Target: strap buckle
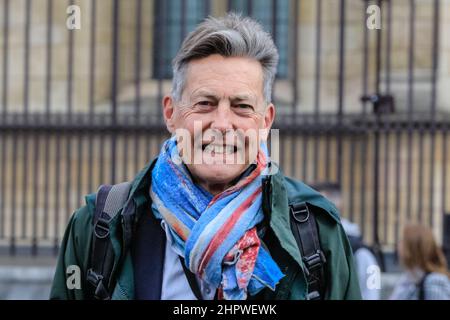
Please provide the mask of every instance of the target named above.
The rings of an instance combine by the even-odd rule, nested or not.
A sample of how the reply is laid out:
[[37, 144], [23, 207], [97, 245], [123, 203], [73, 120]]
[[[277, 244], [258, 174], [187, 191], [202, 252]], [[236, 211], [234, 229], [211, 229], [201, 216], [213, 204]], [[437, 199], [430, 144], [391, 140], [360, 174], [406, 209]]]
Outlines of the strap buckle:
[[302, 203], [298, 205], [292, 205], [291, 208], [291, 212], [293, 217], [297, 222], [302, 223], [308, 221], [309, 217], [309, 211], [306, 205], [307, 204]]
[[326, 259], [325, 256], [321, 250], [317, 250], [316, 253], [313, 254], [309, 256], [303, 258], [303, 262], [305, 263], [306, 268], [307, 276], [309, 276], [310, 271], [317, 269], [315, 268], [320, 268], [322, 265], [326, 263]]
[[93, 269], [89, 269], [87, 273], [86, 280], [95, 287], [97, 287], [99, 283], [99, 282], [103, 280], [103, 276], [96, 273]]
[[107, 289], [103, 283], [104, 278], [103, 276], [96, 273], [93, 269], [89, 269], [87, 273], [87, 277], [86, 278], [89, 284], [90, 283], [95, 289], [95, 290], [94, 294], [95, 298], [102, 300], [109, 300], [110, 298], [109, 294]]
[[94, 233], [97, 238], [102, 239], [107, 238], [109, 235], [110, 230], [109, 229], [109, 220], [102, 218], [104, 217], [99, 217], [94, 227]]
[[321, 297], [319, 292], [316, 290], [314, 291], [313, 291], [307, 294], [307, 300], [320, 300]]

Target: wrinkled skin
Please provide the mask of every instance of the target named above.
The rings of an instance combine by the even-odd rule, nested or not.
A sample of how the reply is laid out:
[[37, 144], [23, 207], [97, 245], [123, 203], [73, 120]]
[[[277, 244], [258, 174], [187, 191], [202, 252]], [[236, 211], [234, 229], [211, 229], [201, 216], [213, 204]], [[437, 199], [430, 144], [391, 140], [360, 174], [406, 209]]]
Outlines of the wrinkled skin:
[[[267, 139], [267, 134], [271, 127], [275, 116], [275, 109], [273, 104], [265, 101], [263, 93], [263, 71], [259, 61], [242, 57], [225, 57], [215, 54], [204, 58], [190, 61], [187, 68], [185, 85], [179, 102], [169, 95], [163, 97], [164, 116], [168, 130], [173, 134], [182, 129], [190, 133], [190, 139], [179, 139], [179, 149], [184, 161], [195, 181], [212, 194], [217, 194], [229, 187], [231, 182], [235, 179], [255, 160], [256, 152], [252, 152], [254, 145], [259, 146], [259, 141]], [[256, 140], [250, 139], [241, 133], [255, 132]], [[193, 161], [194, 155], [198, 156], [203, 161]], [[263, 134], [260, 130], [267, 130]]]

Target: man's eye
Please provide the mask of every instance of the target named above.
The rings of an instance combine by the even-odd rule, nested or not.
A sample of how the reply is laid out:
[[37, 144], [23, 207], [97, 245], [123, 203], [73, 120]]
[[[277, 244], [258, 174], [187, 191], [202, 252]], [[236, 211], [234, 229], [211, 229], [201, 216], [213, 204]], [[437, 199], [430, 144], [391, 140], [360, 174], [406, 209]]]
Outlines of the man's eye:
[[247, 110], [245, 109], [249, 110], [253, 110], [253, 107], [251, 105], [247, 104], [237, 104], [236, 106], [237, 108]]
[[201, 101], [196, 103], [198, 104], [196, 105], [205, 106], [213, 106], [213, 102], [209, 101]]

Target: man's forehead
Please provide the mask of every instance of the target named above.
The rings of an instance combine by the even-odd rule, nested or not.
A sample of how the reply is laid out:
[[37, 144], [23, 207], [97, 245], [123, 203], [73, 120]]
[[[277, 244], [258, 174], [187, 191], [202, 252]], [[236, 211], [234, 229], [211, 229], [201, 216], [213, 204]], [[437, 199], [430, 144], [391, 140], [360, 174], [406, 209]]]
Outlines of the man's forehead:
[[242, 56], [223, 56], [219, 54], [212, 54], [204, 57], [193, 59], [188, 62], [188, 66], [197, 66], [210, 68], [209, 67], [228, 65], [227, 68], [231, 66], [236, 66], [240, 69], [244, 68], [246, 69], [255, 68], [262, 69], [261, 63], [257, 60], [253, 58]]
[[252, 92], [251, 91], [247, 91], [233, 92], [229, 94], [224, 94], [224, 92], [218, 88], [198, 88], [191, 93], [191, 97], [195, 98], [198, 97], [209, 97], [217, 99], [226, 98], [232, 100], [254, 100], [256, 99], [256, 95]]
[[224, 57], [214, 54], [207, 57], [190, 61], [187, 65], [186, 79], [189, 83], [194, 82], [208, 82], [215, 81], [219, 82], [228, 81], [237, 84], [255, 85], [260, 86], [264, 79], [262, 66], [258, 61], [250, 58], [242, 57]]

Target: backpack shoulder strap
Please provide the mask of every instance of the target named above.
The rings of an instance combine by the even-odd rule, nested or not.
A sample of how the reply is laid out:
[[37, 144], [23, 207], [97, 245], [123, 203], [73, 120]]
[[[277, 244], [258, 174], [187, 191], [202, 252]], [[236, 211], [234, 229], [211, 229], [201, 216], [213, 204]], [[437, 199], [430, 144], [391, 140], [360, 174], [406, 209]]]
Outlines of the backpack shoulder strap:
[[116, 216], [127, 200], [131, 185], [130, 181], [114, 185], [103, 185], [97, 190], [95, 209], [93, 220], [93, 239], [91, 253], [91, 267], [87, 272], [87, 282], [92, 285], [93, 297], [96, 299], [106, 300], [110, 299], [111, 279], [111, 274], [114, 262], [114, 253], [110, 241], [109, 232], [110, 234], [109, 225], [110, 221]]
[[161, 300], [166, 244], [166, 235], [164, 230], [161, 226], [160, 221], [153, 214], [151, 206], [146, 206], [146, 212], [137, 225], [133, 238], [133, 244], [130, 246], [132, 258], [134, 278], [135, 295], [134, 299], [139, 300]]
[[326, 285], [325, 272], [325, 267], [326, 259], [321, 247], [318, 234], [318, 229], [315, 216], [306, 202], [302, 202], [290, 205], [291, 227], [298, 246], [300, 250], [305, 269], [304, 271], [306, 275], [308, 288], [308, 294], [307, 298], [310, 300], [316, 300], [323, 299], [324, 297]]
[[425, 293], [425, 281], [427, 277], [429, 274], [429, 272], [425, 272], [423, 276], [419, 283], [418, 284], [418, 300], [426, 300]]

